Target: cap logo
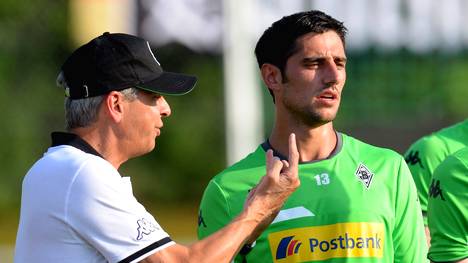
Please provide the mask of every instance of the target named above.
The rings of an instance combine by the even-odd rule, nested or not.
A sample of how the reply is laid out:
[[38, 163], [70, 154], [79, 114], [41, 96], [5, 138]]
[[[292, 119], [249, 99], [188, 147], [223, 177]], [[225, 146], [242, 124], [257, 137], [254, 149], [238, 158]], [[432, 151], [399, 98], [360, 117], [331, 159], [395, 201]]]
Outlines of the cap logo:
[[160, 66], [161, 66], [159, 62], [154, 55], [151, 49], [148, 41], [146, 41], [147, 47], [149, 51], [156, 63]]
[[88, 89], [87, 85], [83, 85], [83, 86], [85, 89], [85, 93], [84, 97], [87, 98], [89, 95]]

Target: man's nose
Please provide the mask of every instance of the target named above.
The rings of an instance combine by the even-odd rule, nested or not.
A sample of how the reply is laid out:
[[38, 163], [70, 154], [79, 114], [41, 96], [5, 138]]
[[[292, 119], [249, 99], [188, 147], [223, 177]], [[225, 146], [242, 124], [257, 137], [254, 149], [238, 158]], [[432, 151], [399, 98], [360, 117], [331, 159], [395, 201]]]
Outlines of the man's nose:
[[337, 65], [332, 61], [327, 63], [326, 64], [324, 71], [326, 71], [324, 73], [323, 82], [328, 85], [336, 84], [339, 80], [341, 75], [340, 69], [338, 69]]
[[170, 106], [163, 96], [162, 95], [159, 99], [158, 105], [159, 107], [160, 113], [162, 117], [167, 117], [171, 115], [171, 110]]

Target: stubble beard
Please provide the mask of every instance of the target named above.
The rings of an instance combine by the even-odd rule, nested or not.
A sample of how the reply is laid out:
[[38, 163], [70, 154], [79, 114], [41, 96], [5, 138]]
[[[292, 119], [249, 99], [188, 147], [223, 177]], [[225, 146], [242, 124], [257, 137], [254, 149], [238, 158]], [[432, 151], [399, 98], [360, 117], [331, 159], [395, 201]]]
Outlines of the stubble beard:
[[300, 124], [311, 128], [315, 128], [331, 122], [335, 119], [338, 109], [338, 108], [332, 113], [326, 112], [322, 112], [310, 106], [309, 107], [305, 106], [299, 106], [286, 100], [283, 101], [283, 102], [290, 115]]

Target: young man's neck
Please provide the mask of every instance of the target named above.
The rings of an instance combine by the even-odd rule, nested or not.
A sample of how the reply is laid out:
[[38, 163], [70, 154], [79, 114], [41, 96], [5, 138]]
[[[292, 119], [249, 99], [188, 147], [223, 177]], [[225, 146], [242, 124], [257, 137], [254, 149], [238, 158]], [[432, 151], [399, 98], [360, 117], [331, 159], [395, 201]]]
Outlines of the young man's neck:
[[332, 122], [330, 122], [323, 125], [318, 126], [314, 128], [306, 127], [300, 127], [285, 129], [281, 129], [275, 126], [269, 138], [269, 143], [273, 148], [284, 156], [288, 156], [288, 137], [290, 133], [296, 133], [296, 139], [300, 156], [300, 162], [307, 162], [324, 159], [328, 158], [335, 150], [338, 141], [336, 131], [334, 130]]

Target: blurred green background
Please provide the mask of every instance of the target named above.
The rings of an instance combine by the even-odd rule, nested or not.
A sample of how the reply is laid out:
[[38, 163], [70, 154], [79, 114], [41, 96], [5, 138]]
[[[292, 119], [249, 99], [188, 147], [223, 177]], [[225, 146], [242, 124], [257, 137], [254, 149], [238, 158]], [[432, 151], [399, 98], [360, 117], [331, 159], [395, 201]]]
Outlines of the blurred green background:
[[[10, 255], [14, 243], [18, 221], [22, 178], [30, 167], [43, 153], [50, 144], [50, 132], [63, 129], [63, 91], [54, 86], [58, 69], [69, 53], [74, 49], [70, 34], [67, 1], [29, 1], [1, 0], [0, 7], [0, 107], [4, 117], [0, 131], [0, 162], [1, 166], [0, 201], [0, 255]], [[162, 136], [158, 138], [156, 150], [147, 155], [128, 162], [121, 169], [122, 174], [132, 176], [135, 194], [177, 241], [184, 243], [194, 239], [197, 220], [196, 212], [203, 190], [209, 179], [226, 166], [224, 128], [222, 56], [194, 52], [180, 45], [171, 44], [158, 49], [158, 57], [167, 71], [178, 71], [199, 76], [197, 88], [188, 96], [168, 98], [173, 110], [172, 116], [166, 120]], [[377, 145], [392, 148], [401, 153], [417, 138], [429, 132], [466, 118], [468, 90], [468, 51], [447, 54], [435, 51], [424, 55], [417, 55], [403, 49], [390, 52], [384, 52], [371, 48], [364, 51], [348, 53], [348, 80], [343, 97], [342, 106], [336, 124], [338, 130]], [[269, 131], [272, 118], [271, 99], [264, 89], [265, 113], [265, 130]]]

